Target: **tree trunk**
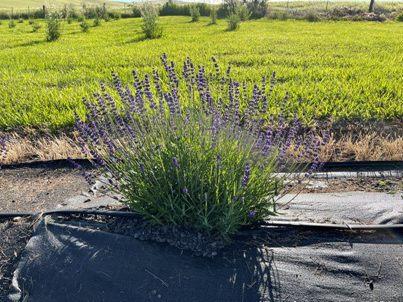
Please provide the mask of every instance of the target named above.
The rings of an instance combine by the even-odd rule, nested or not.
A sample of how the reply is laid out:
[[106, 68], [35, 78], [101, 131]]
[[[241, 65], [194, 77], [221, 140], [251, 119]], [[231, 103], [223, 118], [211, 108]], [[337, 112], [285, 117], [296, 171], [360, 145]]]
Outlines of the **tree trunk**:
[[375, 0], [370, 0], [369, 11], [371, 14], [374, 10], [374, 6]]

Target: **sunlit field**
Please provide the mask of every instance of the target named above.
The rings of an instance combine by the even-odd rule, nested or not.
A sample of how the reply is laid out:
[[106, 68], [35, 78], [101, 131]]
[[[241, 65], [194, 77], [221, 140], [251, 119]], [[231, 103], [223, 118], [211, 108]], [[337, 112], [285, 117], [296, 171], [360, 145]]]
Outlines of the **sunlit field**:
[[151, 71], [152, 67], [160, 65], [159, 58], [164, 51], [170, 58], [180, 63], [190, 56], [196, 64], [207, 64], [213, 55], [223, 67], [229, 64], [233, 67], [233, 73], [239, 78], [248, 82], [259, 81], [262, 73], [270, 77], [273, 71], [277, 73], [277, 84], [269, 104], [272, 112], [277, 113], [286, 90], [290, 92], [291, 100], [287, 108], [297, 113], [306, 121], [333, 116], [334, 119], [346, 118], [375, 119], [398, 119], [403, 117], [403, 90], [401, 85], [403, 60], [403, 24], [396, 22], [336, 22], [328, 21], [311, 23], [304, 21], [288, 20], [284, 21], [264, 19], [242, 23], [239, 31], [231, 32], [226, 31], [227, 24], [225, 20], [219, 20], [217, 25], [208, 25], [209, 18], [202, 18], [198, 23], [190, 23], [190, 17], [162, 17], [161, 22], [164, 28], [163, 38], [152, 40], [144, 40], [141, 30], [141, 19], [127, 19], [100, 23], [100, 27], [91, 27], [88, 33], [81, 32], [78, 21], [69, 24], [63, 21], [61, 38], [54, 42], [46, 42], [45, 35], [46, 23], [39, 21], [42, 26], [35, 34], [28, 22], [17, 23], [15, 28], [10, 29], [4, 20], [0, 26], [0, 128], [4, 130], [22, 126], [54, 131], [70, 127], [74, 122], [73, 109], [83, 113], [81, 98], [98, 90], [101, 80], [111, 85], [111, 71], [115, 71], [127, 85], [131, 82], [131, 70], [136, 69], [139, 73]]

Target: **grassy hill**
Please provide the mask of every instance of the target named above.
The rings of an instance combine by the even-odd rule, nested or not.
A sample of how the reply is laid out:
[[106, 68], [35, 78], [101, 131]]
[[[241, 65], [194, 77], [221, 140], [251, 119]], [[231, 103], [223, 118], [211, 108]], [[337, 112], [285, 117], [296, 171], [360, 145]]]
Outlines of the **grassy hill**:
[[124, 4], [121, 2], [117, 2], [101, 0], [56, 0], [52, 1], [44, 0], [0, 0], [0, 10], [7, 10], [12, 8], [16, 10], [27, 9], [27, 8], [34, 9], [39, 8], [45, 5], [49, 7], [61, 7], [65, 5], [65, 4], [74, 6], [75, 7], [80, 7], [84, 3], [89, 6], [94, 5], [101, 5], [105, 3], [110, 7], [122, 7]]

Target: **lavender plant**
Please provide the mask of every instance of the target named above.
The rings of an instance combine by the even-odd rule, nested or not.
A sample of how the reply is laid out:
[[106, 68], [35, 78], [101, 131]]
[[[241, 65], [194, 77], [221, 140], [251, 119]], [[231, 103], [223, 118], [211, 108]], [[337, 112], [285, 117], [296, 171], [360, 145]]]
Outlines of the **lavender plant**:
[[296, 116], [287, 118], [283, 112], [288, 100], [288, 93], [282, 103], [283, 110], [277, 117], [266, 112], [275, 80], [275, 73], [268, 84], [264, 76], [261, 83], [249, 87], [246, 83], [241, 83], [232, 77], [230, 66], [223, 72], [214, 58], [211, 73], [203, 66], [196, 67], [188, 57], [181, 70], [163, 54], [161, 60], [164, 67], [162, 71], [155, 69], [142, 77], [133, 71], [133, 85], [124, 85], [116, 74], [112, 74], [115, 91], [111, 92], [102, 84], [100, 93], [95, 93], [93, 102], [83, 99], [88, 112], [84, 119], [76, 114], [76, 124], [81, 138], [80, 145], [83, 153], [94, 161], [109, 178], [110, 187], [120, 193], [131, 210], [141, 213], [146, 218], [157, 223], [182, 226], [221, 235], [225, 237], [235, 233], [241, 226], [251, 224], [275, 213], [275, 200], [287, 178], [286, 167], [295, 167], [299, 161], [314, 160], [310, 172], [319, 167], [319, 153], [322, 141], [311, 131], [301, 136], [301, 124]]

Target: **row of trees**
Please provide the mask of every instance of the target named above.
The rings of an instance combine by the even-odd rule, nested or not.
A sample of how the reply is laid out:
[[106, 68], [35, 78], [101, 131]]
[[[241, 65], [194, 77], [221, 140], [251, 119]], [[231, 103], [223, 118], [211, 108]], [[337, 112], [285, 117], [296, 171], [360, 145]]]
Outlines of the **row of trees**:
[[[244, 7], [250, 12], [250, 18], [260, 18], [265, 16], [267, 9], [267, 0], [226, 0], [222, 5], [211, 5], [203, 3], [189, 4], [175, 4], [172, 0], [170, 0], [161, 6], [158, 6], [158, 12], [160, 16], [175, 16], [179, 15], [186, 16], [190, 15], [191, 10], [196, 6], [201, 16], [210, 16], [211, 12], [215, 11], [218, 18], [226, 18], [238, 8], [240, 7]], [[62, 9], [58, 10], [58, 13], [61, 18], [68, 19], [70, 18], [77, 19], [84, 17], [88, 19], [97, 17], [102, 19], [109, 18], [116, 18], [117, 13], [118, 14], [123, 17], [141, 17], [142, 6], [133, 4], [131, 7], [131, 14], [126, 11], [120, 12], [116, 10], [110, 12], [105, 4], [98, 6], [88, 6], [83, 4], [80, 10], [71, 5], [64, 5]], [[33, 10], [28, 8], [25, 12], [14, 12], [13, 10], [10, 12], [0, 12], [0, 19], [45, 19], [50, 12], [49, 8], [44, 5], [42, 8]]]
[[[196, 8], [197, 8], [201, 16], [210, 16], [212, 11], [216, 12], [218, 18], [225, 18], [240, 9], [248, 12], [250, 18], [254, 19], [261, 18], [265, 16], [267, 11], [267, 0], [225, 0], [223, 4], [219, 5], [210, 5], [203, 3], [198, 3], [189, 5], [185, 4], [175, 4], [172, 0], [168, 0], [160, 9], [160, 16], [188, 15], [192, 13], [190, 12]], [[134, 7], [134, 11], [138, 8]]]

